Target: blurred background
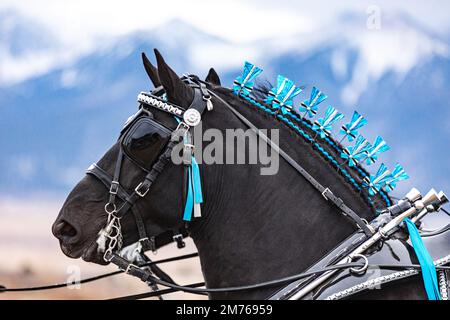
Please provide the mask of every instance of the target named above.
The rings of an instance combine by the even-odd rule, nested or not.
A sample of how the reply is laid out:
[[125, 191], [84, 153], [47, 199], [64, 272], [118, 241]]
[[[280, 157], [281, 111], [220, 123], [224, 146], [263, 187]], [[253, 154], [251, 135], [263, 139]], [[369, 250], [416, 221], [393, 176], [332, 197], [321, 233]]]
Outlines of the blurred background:
[[[64, 257], [50, 231], [50, 227], [68, 193], [91, 163], [99, 159], [115, 140], [125, 119], [137, 109], [136, 93], [152, 88], [141, 64], [140, 53], [145, 50], [152, 60], [152, 49], [156, 46], [179, 74], [189, 72], [204, 77], [211, 66], [217, 70], [224, 86], [230, 86], [246, 59], [263, 68], [265, 78], [274, 84], [277, 74], [282, 74], [306, 87], [300, 99], [307, 97], [312, 86], [317, 86], [329, 96], [328, 102], [350, 117], [356, 109], [370, 121], [361, 132], [371, 141], [380, 134], [392, 148], [380, 158], [389, 168], [399, 161], [412, 178], [400, 184], [394, 195], [402, 195], [414, 185], [424, 192], [433, 187], [450, 193], [450, 166], [450, 2], [446, 1], [245, 1], [128, 1], [124, 2], [68, 0], [64, 1], [0, 0], [0, 181], [0, 284], [8, 286], [25, 286], [57, 281], [64, 282], [78, 267], [82, 278], [115, 269], [96, 266]], [[0, 298], [102, 298], [147, 291], [144, 285], [126, 276], [118, 276], [76, 290], [60, 289], [47, 292], [0, 294]], [[167, 266], [165, 270], [175, 272], [180, 282], [199, 281], [201, 276], [198, 260]], [[172, 246], [161, 251], [156, 258], [177, 253]], [[191, 242], [183, 253], [195, 251]], [[368, 169], [373, 173], [379, 163]]]

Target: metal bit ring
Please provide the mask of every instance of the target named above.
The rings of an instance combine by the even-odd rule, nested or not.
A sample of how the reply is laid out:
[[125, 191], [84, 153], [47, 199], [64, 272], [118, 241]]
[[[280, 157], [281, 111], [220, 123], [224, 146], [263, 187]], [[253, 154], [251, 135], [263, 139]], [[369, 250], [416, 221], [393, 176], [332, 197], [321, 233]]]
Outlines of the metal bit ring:
[[360, 258], [364, 260], [364, 264], [362, 267], [358, 268], [355, 267], [351, 268], [350, 269], [351, 272], [358, 274], [363, 274], [367, 271], [369, 264], [368, 260], [366, 256], [361, 254], [355, 254], [352, 259], [352, 261], [356, 258]]
[[111, 215], [117, 212], [117, 210], [115, 209], [117, 209], [115, 204], [113, 203], [107, 202], [109, 203], [106, 203], [104, 208], [105, 212]]

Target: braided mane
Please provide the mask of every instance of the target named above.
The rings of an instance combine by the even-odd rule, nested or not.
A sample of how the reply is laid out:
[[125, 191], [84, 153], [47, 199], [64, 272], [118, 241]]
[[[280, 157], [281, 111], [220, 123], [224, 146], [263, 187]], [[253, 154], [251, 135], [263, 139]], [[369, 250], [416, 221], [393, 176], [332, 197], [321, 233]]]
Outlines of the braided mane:
[[330, 135], [323, 138], [314, 138], [318, 135], [312, 128], [313, 124], [309, 119], [301, 118], [295, 111], [284, 113], [284, 114], [273, 108], [264, 101], [272, 87], [269, 81], [258, 81], [249, 95], [237, 94], [239, 97], [258, 109], [272, 116], [277, 120], [285, 125], [293, 131], [300, 137], [311, 144], [312, 149], [318, 153], [323, 158], [338, 172], [355, 192], [359, 193], [368, 206], [375, 210], [384, 208], [392, 204], [392, 200], [386, 191], [380, 190], [376, 194], [371, 196], [367, 190], [362, 185], [363, 180], [371, 175], [359, 163], [351, 167], [339, 156], [344, 151], [344, 147]]

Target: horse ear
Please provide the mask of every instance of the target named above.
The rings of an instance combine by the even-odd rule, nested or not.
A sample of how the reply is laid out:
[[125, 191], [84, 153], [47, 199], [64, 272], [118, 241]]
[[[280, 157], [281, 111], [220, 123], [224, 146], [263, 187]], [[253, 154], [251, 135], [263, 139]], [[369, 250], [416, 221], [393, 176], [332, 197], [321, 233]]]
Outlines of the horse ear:
[[158, 50], [154, 49], [155, 54], [157, 62], [159, 79], [166, 92], [167, 96], [169, 100], [183, 107], [188, 107], [193, 99], [194, 95], [193, 89], [184, 83], [178, 76], [166, 63]]
[[206, 78], [205, 77], [205, 81], [210, 83], [214, 85], [220, 86], [221, 84], [220, 79], [217, 73], [214, 69], [215, 68], [210, 68], [210, 69]]
[[143, 51], [141, 55], [142, 57], [142, 59], [144, 66], [146, 72], [153, 84], [155, 88], [161, 86], [161, 83], [159, 79], [158, 72], [157, 68], [154, 66], [152, 64], [147, 57]]

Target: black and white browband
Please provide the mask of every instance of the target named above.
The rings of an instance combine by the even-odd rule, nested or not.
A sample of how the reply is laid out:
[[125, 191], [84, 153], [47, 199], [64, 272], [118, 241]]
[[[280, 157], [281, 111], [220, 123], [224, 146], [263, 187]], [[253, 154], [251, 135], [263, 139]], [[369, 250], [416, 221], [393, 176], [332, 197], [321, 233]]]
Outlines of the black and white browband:
[[160, 97], [147, 92], [141, 92], [138, 94], [137, 101], [140, 103], [160, 110], [174, 115], [180, 117], [182, 117], [185, 111], [185, 109], [175, 105], [171, 103], [170, 104], [166, 102]]
[[188, 85], [199, 90], [194, 90], [194, 99], [192, 103], [190, 108], [186, 109], [177, 105], [173, 103], [169, 103], [162, 98], [165, 89], [161, 86], [154, 89], [151, 93], [142, 91], [138, 94], [137, 101], [141, 104], [166, 112], [178, 117], [183, 117], [186, 111], [190, 109], [197, 109], [196, 106], [202, 106], [204, 101], [208, 111], [212, 111], [213, 106], [210, 100], [211, 96], [209, 91], [206, 87], [206, 83], [199, 80], [197, 76], [193, 75], [183, 75], [181, 79]]

